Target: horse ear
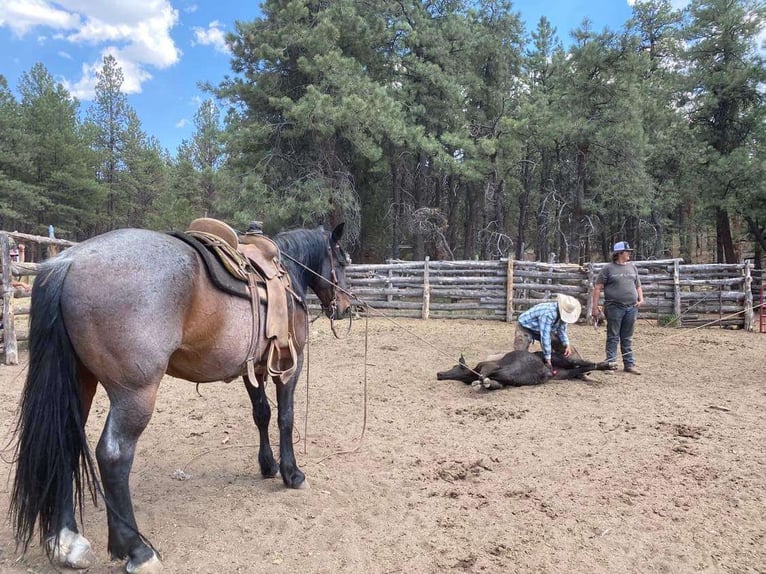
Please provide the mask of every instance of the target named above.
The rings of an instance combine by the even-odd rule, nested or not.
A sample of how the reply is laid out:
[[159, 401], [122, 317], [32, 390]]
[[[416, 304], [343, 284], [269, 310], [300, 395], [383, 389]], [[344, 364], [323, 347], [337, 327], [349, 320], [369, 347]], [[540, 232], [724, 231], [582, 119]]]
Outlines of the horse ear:
[[342, 239], [345, 223], [344, 221], [336, 226], [331, 235], [331, 241], [334, 243], [338, 243]]
[[464, 365], [466, 364], [465, 358], [464, 358], [463, 354], [461, 354], [459, 360], [459, 364]]

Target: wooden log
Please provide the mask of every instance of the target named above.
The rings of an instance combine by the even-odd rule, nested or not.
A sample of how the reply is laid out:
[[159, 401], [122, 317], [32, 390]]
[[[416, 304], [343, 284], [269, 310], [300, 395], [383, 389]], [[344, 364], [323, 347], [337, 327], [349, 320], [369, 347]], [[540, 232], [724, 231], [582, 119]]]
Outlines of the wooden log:
[[745, 297], [744, 305], [745, 309], [744, 318], [744, 329], [751, 332], [754, 331], [754, 315], [753, 302], [752, 281], [751, 268], [754, 266], [748, 261], [745, 266], [744, 271], [744, 280], [743, 289]]
[[679, 266], [683, 272], [704, 272], [713, 273], [722, 272], [739, 273], [744, 268], [744, 264], [685, 264]]
[[459, 271], [465, 269], [475, 270], [479, 269], [491, 271], [504, 271], [506, 264], [503, 260], [498, 260], [478, 261], [472, 260], [463, 260], [461, 261], [430, 261], [430, 267], [436, 271], [447, 271], [452, 270]]
[[506, 280], [503, 276], [492, 277], [472, 276], [464, 276], [462, 277], [432, 277], [431, 283], [441, 285], [497, 285], [503, 287], [505, 286]]
[[524, 289], [533, 289], [542, 291], [544, 299], [551, 299], [552, 292], [574, 295], [579, 295], [587, 293], [587, 285], [552, 285], [536, 283], [526, 283], [515, 287], [518, 289], [523, 286]]
[[746, 294], [740, 291], [697, 291], [693, 292], [681, 292], [680, 296], [683, 301], [696, 300], [717, 300], [721, 299], [726, 300], [732, 300], [744, 302]]
[[[385, 296], [387, 300], [392, 301], [394, 297], [415, 297], [422, 298], [423, 294], [422, 285], [415, 288], [387, 288], [361, 287], [353, 289], [353, 293], [357, 296], [361, 297], [366, 296], [374, 296], [376, 295]], [[453, 293], [455, 291], [450, 290], [449, 293]]]
[[11, 272], [13, 276], [19, 277], [30, 276], [36, 276], [39, 272], [40, 264], [31, 262], [11, 262]]
[[696, 286], [706, 287], [721, 286], [733, 286], [742, 284], [744, 278], [739, 277], [735, 278], [711, 279], [689, 279], [679, 278], [679, 284], [681, 287]]
[[390, 309], [413, 310], [417, 311], [417, 316], [420, 316], [422, 308], [422, 302], [418, 301], [411, 302], [407, 301], [388, 301], [363, 299], [364, 302], [375, 308], [386, 309]]
[[462, 313], [444, 313], [434, 317], [439, 318], [455, 320], [503, 320], [503, 318], [496, 315], [481, 315]]
[[51, 238], [44, 236], [40, 236], [17, 232], [4, 232], [9, 236], [22, 241], [36, 243], [44, 245], [54, 245], [62, 247], [67, 247], [76, 245], [76, 242], [74, 242], [62, 239]]
[[431, 288], [431, 296], [433, 299], [440, 298], [471, 298], [491, 296], [499, 298], [505, 298], [503, 290], [497, 289], [484, 289], [466, 290], [462, 289], [459, 291], [452, 289], [439, 289]]
[[514, 279], [514, 264], [512, 259], [508, 257], [506, 271], [506, 322], [510, 323], [513, 318], [513, 305], [514, 291], [513, 287]]
[[373, 279], [369, 278], [361, 280], [354, 280], [351, 284], [353, 289], [362, 286], [385, 286], [385, 288], [390, 288], [393, 286], [410, 286], [422, 289], [422, 278], [418, 278], [416, 279], [391, 276], [390, 278], [377, 278]]
[[449, 303], [432, 303], [430, 307], [434, 310], [476, 310], [485, 309], [500, 310], [505, 307], [502, 303], [494, 305], [491, 305], [479, 302], [461, 301], [463, 302]]
[[682, 326], [681, 315], [681, 307], [680, 284], [680, 265], [678, 261], [674, 261], [673, 268], [673, 296], [674, 302], [673, 309], [673, 313], [676, 318], [678, 326]]
[[2, 278], [1, 291], [3, 299], [2, 310], [4, 353], [4, 361], [6, 365], [17, 365], [19, 361], [18, 357], [17, 336], [16, 338], [13, 298], [14, 290], [12, 286], [12, 279], [10, 263], [10, 243], [9, 234], [5, 233], [0, 233], [0, 255], [2, 258]]
[[421, 317], [422, 319], [427, 320], [429, 317], [430, 289], [429, 282], [429, 257], [426, 257], [424, 262], [423, 283], [423, 299]]

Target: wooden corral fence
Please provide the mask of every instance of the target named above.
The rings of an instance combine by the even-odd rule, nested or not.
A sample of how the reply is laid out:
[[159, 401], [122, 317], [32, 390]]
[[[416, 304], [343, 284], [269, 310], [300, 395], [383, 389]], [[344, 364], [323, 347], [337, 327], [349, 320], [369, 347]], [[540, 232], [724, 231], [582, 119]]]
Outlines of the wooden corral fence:
[[[590, 317], [595, 279], [605, 263], [592, 263], [587, 266], [506, 260], [494, 261], [423, 261], [415, 262], [393, 261], [386, 264], [352, 265], [347, 269], [349, 288], [366, 303], [388, 315], [414, 317], [490, 319], [511, 322], [514, 316], [539, 303], [562, 293], [577, 297], [583, 305], [583, 318]], [[641, 316], [655, 319], [661, 324], [681, 326], [696, 326], [714, 321], [718, 326], [736, 326], [753, 331], [752, 263], [731, 264], [684, 265], [680, 259], [634, 262], [640, 274], [645, 301]]]
[[[347, 267], [348, 288], [370, 307], [389, 316], [424, 318], [485, 319], [511, 322], [515, 316], [538, 303], [551, 299], [559, 292], [577, 297], [583, 305], [583, 319], [590, 318], [594, 280], [605, 263], [593, 263], [584, 266], [508, 260], [482, 261], [393, 261], [383, 264], [357, 264]], [[658, 323], [676, 326], [694, 326], [711, 323], [722, 326], [736, 326], [752, 331], [754, 323], [752, 263], [734, 264], [684, 265], [680, 259], [635, 262], [640, 274], [645, 300], [641, 317], [656, 319]], [[23, 321], [13, 321], [29, 313], [28, 290], [14, 288], [15, 277], [28, 284], [37, 271], [37, 263], [10, 260], [10, 239], [44, 248], [49, 256], [73, 242], [17, 233], [0, 232], [0, 255], [2, 259], [2, 351], [6, 365], [18, 363], [17, 341], [26, 339], [26, 327], [18, 328]], [[310, 309], [319, 310], [318, 301], [312, 295], [308, 299]]]
[[[21, 233], [0, 231], [0, 263], [2, 267], [2, 289], [0, 293], [2, 300], [2, 307], [0, 335], [0, 351], [3, 355], [5, 365], [18, 364], [18, 341], [27, 339], [26, 317], [29, 313], [29, 300], [32, 278], [38, 271], [39, 263], [24, 260], [35, 252], [46, 258], [57, 254], [59, 249], [75, 244], [69, 241]], [[19, 323], [23, 324], [23, 328], [18, 330]]]

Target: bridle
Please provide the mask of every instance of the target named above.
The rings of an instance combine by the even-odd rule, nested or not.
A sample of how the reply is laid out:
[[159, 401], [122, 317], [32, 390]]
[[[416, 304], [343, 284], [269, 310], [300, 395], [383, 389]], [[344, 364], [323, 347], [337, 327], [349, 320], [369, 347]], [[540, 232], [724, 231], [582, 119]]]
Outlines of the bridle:
[[287, 258], [310, 273], [316, 275], [319, 280], [329, 283], [333, 289], [333, 297], [331, 301], [326, 304], [320, 299], [320, 304], [323, 311], [329, 318], [332, 332], [336, 338], [341, 339], [348, 335], [351, 328], [352, 316], [349, 312], [349, 322], [345, 333], [340, 337], [335, 325], [335, 318], [338, 307], [338, 291], [344, 291], [348, 296], [353, 296], [339, 286], [335, 263], [336, 259], [333, 252], [331, 241], [327, 241], [327, 253], [329, 258], [331, 271], [331, 276], [329, 280], [293, 257], [281, 250], [281, 255]]
[[[333, 290], [333, 297], [327, 306], [320, 301], [322, 308], [329, 318], [331, 330], [337, 339], [345, 338], [351, 330], [352, 316], [349, 312], [348, 325], [345, 332], [341, 338], [336, 329], [335, 322], [336, 312], [338, 308], [338, 293], [340, 288], [336, 272], [335, 257], [333, 251], [331, 242], [328, 240], [327, 249], [330, 263], [331, 273], [331, 283]], [[325, 280], [323, 276], [319, 275], [320, 279]]]

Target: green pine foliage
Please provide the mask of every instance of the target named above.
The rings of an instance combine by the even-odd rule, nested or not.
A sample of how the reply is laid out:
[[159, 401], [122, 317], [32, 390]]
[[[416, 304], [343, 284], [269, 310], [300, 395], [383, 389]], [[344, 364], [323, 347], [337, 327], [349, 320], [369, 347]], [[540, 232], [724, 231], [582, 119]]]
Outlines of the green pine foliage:
[[114, 59], [106, 56], [88, 113], [38, 64], [24, 75], [15, 93], [0, 76], [0, 228], [41, 233], [52, 223], [62, 236], [78, 239], [123, 226], [182, 230], [194, 217], [217, 217], [242, 230], [255, 218], [271, 233], [289, 227], [346, 222], [346, 239], [356, 259], [379, 261], [389, 258], [523, 258], [576, 262], [607, 259], [614, 240], [630, 240], [642, 258], [674, 256], [728, 262], [766, 252], [766, 138], [763, 46], [756, 45], [766, 26], [764, 0], [694, 0], [685, 11], [674, 10], [670, 0], [636, 0], [630, 20], [620, 30], [595, 30], [587, 20], [563, 37], [544, 17], [526, 29], [509, 0], [353, 1], [267, 0], [254, 20], [238, 22], [227, 40], [232, 53], [231, 72], [219, 85], [207, 87], [212, 97], [198, 108], [192, 137], [171, 154], [145, 131], [122, 89], [122, 72]]

